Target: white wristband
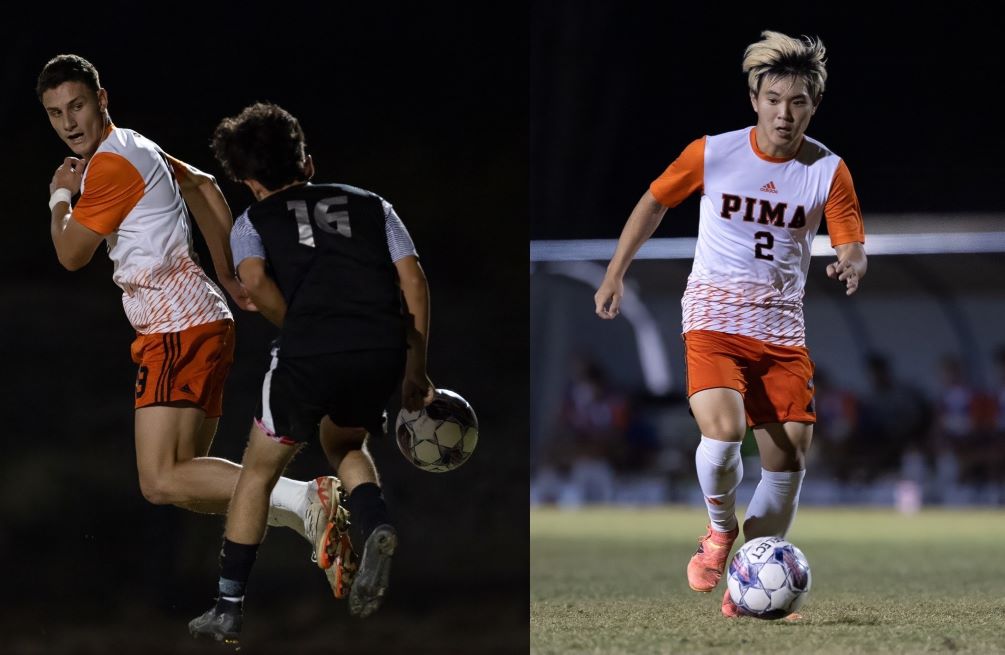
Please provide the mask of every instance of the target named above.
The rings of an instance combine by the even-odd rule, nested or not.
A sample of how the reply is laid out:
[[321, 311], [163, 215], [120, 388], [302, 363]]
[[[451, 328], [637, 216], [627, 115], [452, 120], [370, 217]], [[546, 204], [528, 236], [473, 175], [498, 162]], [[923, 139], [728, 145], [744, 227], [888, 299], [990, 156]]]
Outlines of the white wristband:
[[69, 189], [61, 187], [56, 189], [51, 195], [49, 201], [49, 206], [51, 212], [57, 203], [61, 202], [65, 202], [69, 205], [72, 196]]

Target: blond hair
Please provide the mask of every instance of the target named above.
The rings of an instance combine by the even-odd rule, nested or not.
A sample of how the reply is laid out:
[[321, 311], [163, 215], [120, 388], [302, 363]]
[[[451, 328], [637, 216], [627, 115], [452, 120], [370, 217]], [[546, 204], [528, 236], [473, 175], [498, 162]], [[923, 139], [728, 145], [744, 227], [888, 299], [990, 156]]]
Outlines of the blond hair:
[[765, 78], [796, 77], [804, 81], [814, 103], [818, 100], [824, 89], [827, 76], [825, 55], [826, 51], [821, 39], [805, 36], [797, 39], [778, 32], [765, 30], [761, 34], [762, 40], [749, 45], [745, 50], [742, 69], [748, 76], [748, 85], [752, 93], [757, 94]]

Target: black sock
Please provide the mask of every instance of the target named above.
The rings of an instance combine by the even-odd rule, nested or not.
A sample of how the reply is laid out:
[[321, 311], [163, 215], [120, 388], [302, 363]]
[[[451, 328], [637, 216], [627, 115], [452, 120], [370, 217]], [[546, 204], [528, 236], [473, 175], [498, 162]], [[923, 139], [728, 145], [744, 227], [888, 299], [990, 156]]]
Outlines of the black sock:
[[346, 500], [346, 504], [350, 517], [350, 525], [349, 534], [353, 549], [358, 555], [362, 555], [363, 550], [366, 540], [377, 526], [390, 523], [386, 506], [379, 486], [375, 483], [365, 483], [356, 486]]
[[219, 583], [219, 595], [217, 607], [222, 610], [228, 610], [241, 605], [249, 576], [257, 555], [258, 544], [249, 545], [233, 542], [225, 538], [220, 556], [221, 572]]

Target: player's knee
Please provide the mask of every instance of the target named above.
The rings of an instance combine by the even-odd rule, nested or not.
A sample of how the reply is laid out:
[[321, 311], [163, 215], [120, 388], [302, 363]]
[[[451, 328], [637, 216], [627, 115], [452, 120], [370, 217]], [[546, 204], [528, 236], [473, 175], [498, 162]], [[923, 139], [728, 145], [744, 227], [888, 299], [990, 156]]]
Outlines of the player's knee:
[[282, 467], [281, 463], [268, 459], [247, 458], [247, 456], [242, 463], [243, 469], [241, 473], [241, 477], [244, 485], [253, 485], [257, 487], [269, 487], [275, 484], [281, 474]]
[[771, 452], [766, 452], [762, 451], [762, 466], [767, 470], [775, 472], [787, 472], [803, 470], [806, 468], [806, 447], [793, 445], [789, 448], [783, 449], [777, 449]]
[[247, 481], [257, 481], [268, 477], [269, 473], [274, 467], [270, 466], [268, 461], [246, 457], [242, 462], [242, 467], [241, 476]]
[[722, 441], [737, 442], [742, 440], [746, 432], [746, 425], [742, 422], [738, 422], [731, 417], [721, 416], [704, 422], [702, 426], [702, 434], [710, 438]]

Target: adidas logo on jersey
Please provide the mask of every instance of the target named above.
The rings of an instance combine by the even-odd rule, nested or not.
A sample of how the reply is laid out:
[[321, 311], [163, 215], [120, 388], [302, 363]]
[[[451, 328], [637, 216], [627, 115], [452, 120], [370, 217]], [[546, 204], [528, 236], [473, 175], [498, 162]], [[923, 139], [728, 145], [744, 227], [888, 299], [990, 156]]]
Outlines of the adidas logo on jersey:
[[760, 191], [764, 192], [773, 193], [778, 193], [773, 181], [769, 181], [769, 182], [760, 188]]

